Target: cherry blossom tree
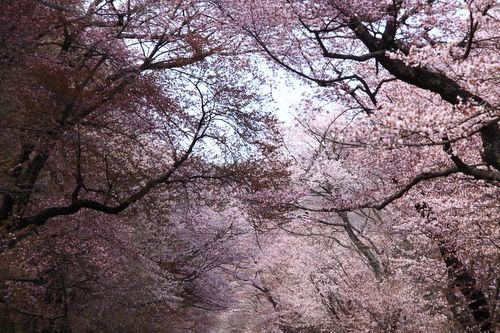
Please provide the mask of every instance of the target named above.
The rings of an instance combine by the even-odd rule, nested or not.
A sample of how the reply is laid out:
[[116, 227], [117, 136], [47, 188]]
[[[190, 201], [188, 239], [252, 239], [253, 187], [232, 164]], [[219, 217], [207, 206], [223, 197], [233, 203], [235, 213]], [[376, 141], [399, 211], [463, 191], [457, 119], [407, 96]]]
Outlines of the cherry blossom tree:
[[[240, 259], [237, 251], [221, 249], [234, 247], [232, 223], [222, 216], [223, 197], [218, 191], [232, 192], [231, 186], [247, 191], [276, 184], [285, 173], [279, 163], [273, 164], [279, 144], [273, 116], [262, 106], [265, 96], [258, 91], [260, 79], [245, 69], [251, 64], [238, 54], [238, 38], [219, 22], [219, 7], [204, 1], [20, 1], [1, 3], [0, 95], [1, 105], [0, 233], [2, 262], [0, 281], [0, 325], [8, 330], [35, 330], [70, 331], [90, 329], [145, 331], [188, 330], [191, 325], [210, 324], [205, 313], [226, 307], [228, 299], [223, 291], [229, 289], [222, 266], [235, 264]], [[187, 193], [198, 199], [195, 203], [186, 203]], [[156, 223], [157, 234], [151, 234]]]
[[[315, 141], [310, 153], [297, 157], [302, 167], [292, 206], [316, 214], [316, 222], [328, 221], [321, 214], [340, 214], [346, 229], [346, 212], [369, 208], [383, 211], [383, 220], [405, 235], [412, 247], [421, 250], [434, 249], [425, 255], [433, 259], [438, 252], [442, 262], [434, 268], [439, 274], [447, 271], [448, 305], [464, 330], [493, 331], [496, 324], [498, 279], [494, 262], [498, 261], [498, 198], [500, 142], [497, 69], [498, 7], [494, 1], [322, 1], [230, 2], [220, 1], [230, 21], [244, 33], [277, 65], [323, 89], [301, 107], [300, 124]], [[351, 236], [351, 242], [374, 268], [380, 266], [361, 243]], [[317, 198], [313, 205], [303, 197], [312, 193]]]
[[[0, 3], [0, 326], [8, 332], [27, 331], [70, 332], [104, 331], [199, 332], [240, 330], [270, 332], [493, 332], [499, 326], [499, 222], [500, 138], [498, 103], [498, 5], [491, 0], [295, 1], [158, 0], [96, 1], [23, 0]], [[302, 83], [317, 87], [297, 108], [296, 127], [282, 131], [289, 137], [284, 148], [277, 124], [268, 107], [260, 63], [264, 58]]]
[[[434, 181], [424, 187], [418, 185], [380, 212], [369, 207], [346, 212], [358, 197], [362, 203], [376, 195], [385, 193], [379, 178], [387, 168], [387, 159], [364, 168], [359, 166], [361, 156], [366, 160], [381, 153], [374, 150], [336, 148], [324, 138], [333, 133], [326, 131], [311, 131], [311, 126], [305, 129], [310, 138], [302, 148], [297, 147], [298, 130], [294, 129], [291, 135], [297, 163], [292, 167], [293, 188], [286, 188], [286, 196], [275, 197], [276, 193], [262, 193], [251, 197], [253, 203], [261, 201], [272, 212], [277, 208], [286, 215], [271, 214], [261, 208], [258, 212], [259, 229], [267, 232], [267, 243], [261, 239], [262, 254], [257, 256], [257, 265], [245, 280], [247, 288], [242, 293], [246, 296], [230, 317], [238, 323], [241, 312], [256, 320], [243, 324], [251, 331], [315, 332], [330, 331], [417, 331], [477, 331], [490, 329], [477, 327], [477, 318], [490, 313], [493, 327], [496, 319], [496, 295], [498, 291], [498, 228], [488, 217], [496, 215], [496, 188], [458, 178], [453, 181]], [[469, 304], [471, 295], [478, 298], [476, 304]], [[463, 190], [470, 194], [466, 201], [462, 196]], [[339, 154], [342, 158], [331, 158]]]
[[[82, 209], [97, 210], [107, 214], [118, 214], [145, 196], [153, 187], [173, 181], [172, 176], [182, 169], [187, 160], [207, 161], [207, 157], [219, 158], [223, 164], [242, 160], [245, 148], [257, 159], [272, 150], [272, 116], [252, 108], [258, 101], [258, 96], [250, 92], [250, 84], [225, 68], [239, 62], [237, 58], [207, 57], [235, 50], [231, 38], [217, 31], [216, 19], [211, 21], [208, 13], [217, 11], [207, 3], [185, 2], [170, 5], [162, 2], [125, 2], [118, 5], [111, 1], [59, 3], [28, 1], [3, 5], [3, 60], [2, 82], [9, 82], [2, 87], [4, 140], [2, 145], [5, 158], [2, 194], [2, 229], [15, 234], [31, 226], [40, 226], [52, 217], [75, 214]], [[56, 201], [32, 200], [33, 195], [44, 192], [40, 183], [57, 151], [72, 167], [65, 176], [73, 179], [73, 186], [65, 188], [63, 196]], [[199, 173], [179, 172], [179, 178], [204, 177]], [[35, 31], [21, 20], [35, 19], [39, 25]], [[133, 146], [138, 149], [123, 152], [115, 147]], [[212, 155], [201, 148], [213, 144]], [[123, 190], [123, 184], [132, 182], [138, 184]], [[36, 209], [29, 206], [30, 201], [41, 203]]]

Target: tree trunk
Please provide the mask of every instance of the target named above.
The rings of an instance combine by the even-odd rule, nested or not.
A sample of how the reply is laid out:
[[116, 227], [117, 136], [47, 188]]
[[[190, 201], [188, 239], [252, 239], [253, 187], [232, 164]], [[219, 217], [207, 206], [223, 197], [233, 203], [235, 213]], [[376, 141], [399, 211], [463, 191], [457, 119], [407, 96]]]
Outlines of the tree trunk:
[[474, 320], [474, 324], [468, 323], [461, 323], [465, 327], [478, 327], [481, 332], [493, 332], [491, 317], [486, 296], [479, 287], [474, 277], [457, 256], [453, 247], [453, 246], [443, 240], [439, 240], [438, 246], [448, 271], [448, 278], [452, 288], [461, 292], [465, 298], [467, 303], [467, 306]]
[[41, 171], [45, 165], [48, 159], [48, 152], [44, 151], [34, 154], [32, 145], [24, 145], [15, 166], [8, 176], [9, 185], [14, 187], [10, 193], [3, 193], [0, 205], [0, 225], [5, 231], [9, 231], [14, 227], [15, 221], [20, 219], [24, 214], [25, 210], [29, 203], [37, 181]]

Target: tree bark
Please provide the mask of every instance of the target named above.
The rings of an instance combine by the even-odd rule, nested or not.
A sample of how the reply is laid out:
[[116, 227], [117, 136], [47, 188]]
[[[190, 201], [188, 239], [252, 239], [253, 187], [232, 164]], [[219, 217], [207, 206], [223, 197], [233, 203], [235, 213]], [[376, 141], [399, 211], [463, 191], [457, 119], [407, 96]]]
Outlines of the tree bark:
[[350, 223], [348, 216], [346, 212], [342, 212], [338, 214], [340, 215], [344, 223], [344, 228], [349, 238], [353, 243], [356, 248], [368, 261], [370, 267], [373, 271], [378, 279], [382, 279], [383, 271], [382, 266], [379, 260], [367, 245], [363, 243], [359, 237], [355, 233]]
[[12, 193], [4, 193], [0, 207], [0, 226], [9, 230], [9, 224], [14, 222], [22, 217], [26, 208], [29, 203], [35, 188], [35, 184], [40, 174], [48, 159], [48, 151], [37, 152], [33, 158], [29, 157], [34, 154], [34, 148], [29, 145], [24, 145], [15, 166], [9, 174], [8, 179], [10, 183], [15, 186]]
[[[439, 249], [448, 271], [448, 278], [452, 287], [461, 292], [467, 301], [467, 305], [476, 324], [472, 326], [477, 326], [481, 332], [493, 332], [493, 326], [486, 296], [479, 287], [474, 277], [457, 256], [453, 246], [448, 242], [441, 239], [438, 242]], [[465, 327], [471, 326], [469, 323], [463, 323]]]

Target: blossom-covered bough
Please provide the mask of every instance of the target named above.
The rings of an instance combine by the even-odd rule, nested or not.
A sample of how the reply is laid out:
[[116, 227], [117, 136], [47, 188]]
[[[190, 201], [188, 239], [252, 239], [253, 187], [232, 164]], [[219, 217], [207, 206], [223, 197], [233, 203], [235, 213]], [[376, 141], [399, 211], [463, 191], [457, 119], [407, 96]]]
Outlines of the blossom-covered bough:
[[[433, 138], [433, 144], [440, 144], [449, 155], [455, 167], [443, 172], [444, 176], [455, 171], [461, 172], [477, 179], [496, 182], [500, 180], [500, 139], [498, 100], [496, 89], [497, 54], [495, 45], [498, 16], [498, 8], [491, 1], [471, 1], [464, 4], [457, 1], [362, 1], [350, 3], [342, 1], [323, 1], [317, 2], [285, 1], [281, 10], [277, 15], [283, 15], [284, 27], [278, 32], [271, 27], [267, 30], [259, 27], [259, 17], [242, 26], [272, 59], [292, 72], [321, 86], [334, 87], [341, 93], [351, 97], [361, 110], [371, 114], [384, 107], [387, 100], [392, 100], [388, 91], [405, 83], [437, 95], [451, 105], [445, 107], [460, 115], [461, 122], [470, 122], [474, 127], [460, 137], [478, 135], [482, 143], [482, 166], [469, 165], [454, 153], [451, 146], [458, 139], [441, 130], [442, 137]], [[401, 115], [413, 113], [425, 113], [421, 108], [400, 111]], [[442, 176], [438, 173], [420, 176], [425, 179]], [[275, 42], [282, 37], [281, 43]]]
[[[491, 276], [480, 282], [473, 275], [485, 276], [485, 267], [465, 264], [474, 260], [487, 260], [490, 264], [498, 259], [498, 206], [500, 171], [500, 139], [498, 85], [498, 52], [499, 6], [493, 1], [403, 1], [311, 1], [235, 2], [239, 5], [219, 1], [231, 18], [274, 63], [300, 78], [324, 88], [301, 105], [297, 118], [305, 133], [317, 148], [309, 153], [300, 148], [294, 155], [304, 166], [293, 169], [297, 174], [297, 200], [289, 203], [291, 207], [309, 212], [310, 221], [326, 221], [334, 227], [338, 222], [329, 222], [325, 214], [338, 213], [346, 221], [346, 212], [369, 208], [381, 211], [399, 233], [424, 234], [429, 245], [423, 245], [420, 238], [417, 246], [431, 246], [438, 249], [448, 272], [448, 286], [461, 295], [457, 297], [446, 297], [464, 329], [492, 331], [496, 321], [497, 302], [494, 290], [498, 290], [498, 279]], [[461, 302], [460, 308], [469, 311], [469, 317], [456, 313], [456, 306]], [[481, 250], [469, 249], [471, 242], [475, 242]], [[325, 101], [333, 102], [334, 107], [324, 107]], [[304, 200], [304, 194], [317, 199]]]

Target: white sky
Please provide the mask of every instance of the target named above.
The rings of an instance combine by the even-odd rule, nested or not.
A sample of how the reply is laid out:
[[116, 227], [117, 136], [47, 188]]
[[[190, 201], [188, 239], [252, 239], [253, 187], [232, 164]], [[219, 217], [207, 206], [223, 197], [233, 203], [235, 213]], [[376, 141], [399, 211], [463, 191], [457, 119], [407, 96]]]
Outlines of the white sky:
[[291, 125], [293, 119], [298, 112], [300, 112], [299, 106], [302, 100], [306, 96], [311, 94], [313, 90], [311, 87], [284, 70], [279, 68], [273, 67], [271, 68], [263, 66], [263, 70], [267, 75], [268, 82], [267, 88], [271, 94], [273, 101], [272, 108], [276, 109], [276, 114], [279, 120], [284, 122], [287, 125]]
[[300, 82], [296, 82], [292, 85], [283, 83], [271, 88], [272, 97], [277, 108], [277, 115], [280, 120], [288, 124], [293, 118], [296, 113], [296, 109], [299, 105], [304, 91], [304, 87], [301, 87]]

